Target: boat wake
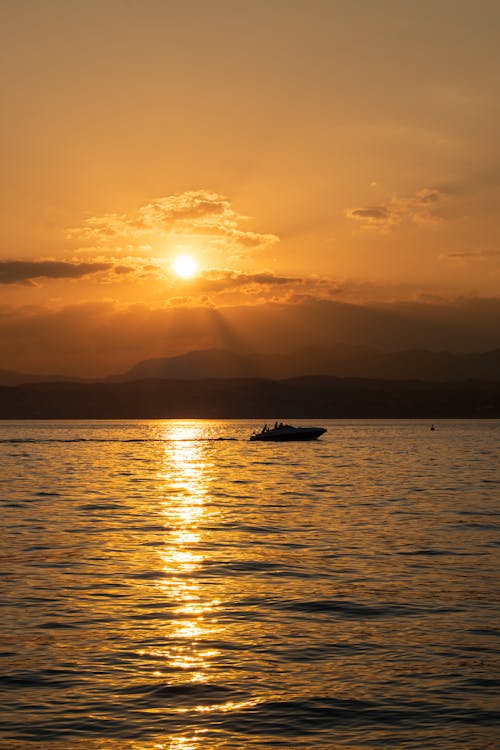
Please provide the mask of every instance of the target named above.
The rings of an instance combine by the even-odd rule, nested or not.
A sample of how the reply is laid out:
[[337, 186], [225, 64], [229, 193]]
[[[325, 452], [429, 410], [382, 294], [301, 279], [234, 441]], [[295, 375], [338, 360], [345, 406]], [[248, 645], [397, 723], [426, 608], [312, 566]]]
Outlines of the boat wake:
[[231, 437], [220, 437], [212, 438], [208, 437], [202, 438], [197, 437], [195, 438], [126, 438], [122, 439], [102, 438], [22, 438], [0, 439], [0, 444], [60, 444], [83, 443], [143, 443], [198, 442], [218, 442], [235, 441], [239, 438]]

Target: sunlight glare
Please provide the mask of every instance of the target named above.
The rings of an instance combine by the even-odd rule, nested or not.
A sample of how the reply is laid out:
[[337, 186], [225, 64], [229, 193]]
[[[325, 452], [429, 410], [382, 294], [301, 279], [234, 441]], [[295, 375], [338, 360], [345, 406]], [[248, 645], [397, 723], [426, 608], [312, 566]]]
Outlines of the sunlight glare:
[[174, 272], [177, 276], [186, 279], [190, 279], [196, 274], [197, 268], [197, 264], [193, 257], [188, 255], [183, 254], [176, 257], [172, 264]]

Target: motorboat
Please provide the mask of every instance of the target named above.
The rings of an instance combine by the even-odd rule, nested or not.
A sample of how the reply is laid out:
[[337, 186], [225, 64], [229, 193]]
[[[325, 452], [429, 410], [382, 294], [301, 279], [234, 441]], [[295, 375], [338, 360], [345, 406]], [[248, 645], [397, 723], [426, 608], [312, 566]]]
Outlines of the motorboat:
[[255, 432], [249, 437], [250, 441], [310, 441], [318, 438], [327, 431], [325, 428], [315, 427], [297, 427], [280, 423], [271, 428], [266, 425], [260, 432]]

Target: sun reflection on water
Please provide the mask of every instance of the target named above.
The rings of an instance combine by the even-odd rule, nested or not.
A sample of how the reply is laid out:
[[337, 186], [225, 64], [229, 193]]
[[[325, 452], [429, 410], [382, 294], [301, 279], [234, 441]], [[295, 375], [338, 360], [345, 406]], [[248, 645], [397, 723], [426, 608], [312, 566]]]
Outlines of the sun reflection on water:
[[199, 742], [203, 738], [199, 736], [204, 734], [208, 731], [203, 729], [194, 730], [193, 736], [177, 736], [171, 737], [167, 744], [161, 743], [156, 744], [153, 746], [153, 750], [196, 750], [200, 747]]
[[[157, 475], [160, 512], [165, 530], [163, 544], [154, 548], [159, 558], [162, 576], [155, 580], [158, 598], [168, 607], [171, 617], [162, 624], [162, 643], [145, 647], [140, 653], [155, 660], [153, 677], [170, 686], [191, 686], [193, 698], [191, 705], [183, 704], [171, 708], [176, 714], [198, 716], [217, 712], [223, 714], [256, 705], [260, 701], [254, 698], [245, 701], [217, 700], [217, 693], [220, 689], [221, 673], [217, 666], [222, 652], [213, 646], [215, 641], [222, 640], [224, 626], [219, 619], [220, 599], [210, 595], [211, 587], [207, 586], [203, 578], [208, 545], [207, 528], [214, 523], [214, 508], [210, 502], [210, 485], [214, 470], [210, 444], [203, 440], [205, 426], [195, 421], [165, 425], [161, 468]], [[165, 750], [197, 750], [204, 730], [191, 728], [190, 735], [172, 735], [167, 744], [157, 745]], [[202, 701], [197, 692], [198, 688], [205, 690]]]
[[200, 439], [202, 435], [202, 424], [195, 423], [180, 423], [169, 434], [169, 442], [165, 441], [163, 468], [159, 475], [162, 492], [163, 514], [168, 531], [165, 546], [158, 551], [164, 576], [158, 584], [166, 600], [176, 604], [172, 610], [174, 617], [170, 623], [168, 636], [170, 643], [164, 654], [170, 669], [182, 671], [184, 679], [194, 682], [208, 681], [207, 671], [211, 660], [219, 654], [217, 650], [203, 648], [202, 643], [217, 628], [216, 609], [219, 602], [203, 595], [197, 573], [201, 570], [204, 558], [200, 548], [203, 538], [201, 526], [207, 515], [207, 500], [209, 489], [209, 463], [205, 444]]

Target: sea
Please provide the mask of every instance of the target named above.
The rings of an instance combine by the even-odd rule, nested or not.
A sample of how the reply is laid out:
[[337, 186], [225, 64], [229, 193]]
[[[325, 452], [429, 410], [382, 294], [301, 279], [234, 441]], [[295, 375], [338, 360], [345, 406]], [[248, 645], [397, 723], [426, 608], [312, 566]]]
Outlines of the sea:
[[308, 443], [257, 443], [248, 441], [257, 421], [0, 421], [1, 574], [0, 579], [0, 750], [232, 750], [248, 748], [497, 750], [500, 746], [500, 421], [440, 421], [432, 431], [429, 420], [350, 420], [301, 423], [328, 428], [319, 440]]

